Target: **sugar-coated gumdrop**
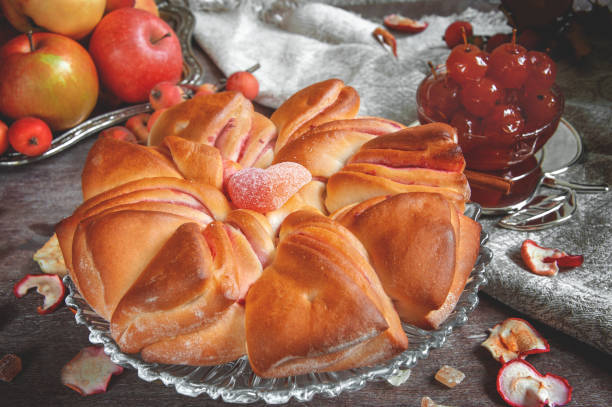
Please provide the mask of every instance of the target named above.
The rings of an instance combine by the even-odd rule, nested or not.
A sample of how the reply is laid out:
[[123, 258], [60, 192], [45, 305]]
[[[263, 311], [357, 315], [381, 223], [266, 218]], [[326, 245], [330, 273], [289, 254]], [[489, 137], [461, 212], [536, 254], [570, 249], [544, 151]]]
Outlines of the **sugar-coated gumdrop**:
[[284, 162], [270, 166], [265, 170], [254, 168], [247, 168], [239, 171], [232, 175], [227, 184], [226, 188], [232, 202], [238, 208], [254, 210], [263, 213], [278, 209], [286, 202], [303, 186], [312, 180], [311, 174], [306, 168], [299, 164], [291, 162]]

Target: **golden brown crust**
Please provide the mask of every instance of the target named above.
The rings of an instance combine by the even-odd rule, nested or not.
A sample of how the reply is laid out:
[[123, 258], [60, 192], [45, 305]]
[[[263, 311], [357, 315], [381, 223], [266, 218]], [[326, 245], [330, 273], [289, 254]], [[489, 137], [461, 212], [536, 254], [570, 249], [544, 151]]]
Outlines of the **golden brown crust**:
[[387, 348], [396, 353], [407, 347], [407, 341], [388, 300], [381, 289], [377, 289], [378, 279], [359, 249], [355, 248], [346, 237], [351, 233], [327, 218], [314, 212], [298, 211], [289, 216], [281, 228], [280, 238], [275, 259], [249, 291], [246, 301], [246, 334], [249, 359], [255, 372], [263, 377], [275, 377], [344, 368], [353, 348], [382, 334], [390, 344]]
[[191, 333], [216, 322], [220, 313], [245, 296], [249, 286], [261, 275], [261, 266], [245, 237], [219, 222], [213, 222], [203, 230], [195, 223], [183, 224], [164, 245], [122, 299], [112, 317], [111, 324], [112, 335], [123, 351], [132, 353], [156, 342], [177, 336]]
[[175, 136], [183, 138], [199, 143], [217, 147], [224, 158], [236, 161], [238, 157], [242, 140], [247, 136], [251, 126], [251, 118], [254, 112], [252, 104], [239, 92], [221, 92], [208, 95], [199, 96], [173, 106], [161, 114], [153, 126], [149, 135], [148, 146], [154, 146], [161, 145], [163, 138], [169, 136]]
[[238, 359], [246, 353], [245, 340], [244, 307], [235, 303], [218, 315], [216, 320], [193, 332], [164, 339], [143, 348], [141, 352], [143, 360], [154, 363], [177, 364], [204, 366], [223, 364]]
[[288, 161], [299, 163], [309, 170], [313, 176], [320, 180], [325, 180], [343, 167], [347, 160], [366, 142], [376, 136], [370, 134], [346, 130], [344, 131], [335, 131], [308, 133], [296, 138], [291, 142], [287, 144], [276, 154], [273, 162], [276, 163]]
[[72, 249], [73, 259], [70, 275], [77, 283], [81, 293], [85, 299], [100, 316], [109, 321], [117, 305], [123, 296], [163, 245], [180, 225], [192, 221], [179, 216], [158, 212], [124, 210], [107, 214], [101, 214], [88, 218], [80, 223], [75, 232]]
[[252, 117], [252, 125], [249, 136], [245, 143], [238, 158], [238, 163], [243, 167], [248, 167], [267, 168], [272, 162], [274, 151], [274, 147], [277, 136], [277, 129], [273, 122], [265, 116], [255, 111]]
[[327, 184], [325, 206], [330, 213], [334, 212], [348, 205], [365, 201], [371, 198], [387, 195], [392, 195], [405, 192], [425, 192], [438, 193], [442, 194], [460, 210], [463, 211], [465, 207], [465, 203], [464, 194], [452, 189], [444, 187], [438, 187], [423, 185], [413, 185], [396, 182], [380, 176], [366, 174], [359, 172], [345, 171], [343, 170], [333, 175], [329, 180]]
[[[145, 178], [140, 180], [129, 182], [97, 195], [89, 199], [79, 206], [71, 216], [61, 221], [56, 227], [58, 239], [67, 267], [72, 267], [72, 245], [74, 234], [79, 223], [86, 217], [91, 216], [118, 206], [136, 205], [130, 209], [162, 211], [184, 216], [202, 224], [208, 223], [213, 219], [224, 219], [231, 207], [224, 195], [212, 186], [198, 184], [176, 178]], [[163, 206], [164, 202], [171, 206]]]
[[223, 183], [223, 161], [220, 151], [216, 148], [178, 137], [172, 136], [168, 136], [163, 140], [163, 144], [170, 151], [173, 161], [179, 170], [186, 179], [199, 183], [211, 185], [221, 190]]
[[[295, 132], [306, 131], [315, 126], [322, 123], [322, 119], [317, 121], [316, 116], [322, 114], [326, 121], [355, 117], [359, 107], [359, 98], [352, 88], [346, 90], [343, 82], [338, 79], [330, 79], [309, 86], [297, 92], [288, 99], [272, 114], [271, 119], [278, 128], [278, 137], [275, 148], [277, 153], [292, 137]], [[328, 109], [327, 113], [322, 113]]]
[[375, 198], [336, 213], [332, 217], [352, 231], [365, 246], [375, 269], [387, 294], [391, 297], [402, 321], [427, 329], [437, 328], [454, 308], [475, 262], [479, 247], [479, 224], [461, 214], [440, 194], [415, 192]]
[[82, 183], [83, 199], [87, 200], [92, 197], [108, 190], [129, 182], [152, 177], [165, 177], [184, 178], [170, 159], [156, 150], [125, 141], [108, 138], [99, 138], [88, 153], [82, 174]]

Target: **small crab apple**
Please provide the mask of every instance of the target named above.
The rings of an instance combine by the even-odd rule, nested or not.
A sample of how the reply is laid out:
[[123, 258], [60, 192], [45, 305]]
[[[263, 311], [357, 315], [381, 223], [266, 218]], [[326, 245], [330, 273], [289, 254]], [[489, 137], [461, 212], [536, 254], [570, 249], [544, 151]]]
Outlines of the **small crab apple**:
[[104, 130], [99, 134], [99, 138], [106, 138], [106, 137], [124, 141], [132, 143], [137, 143], [138, 141], [135, 135], [127, 128], [123, 126], [114, 126]]
[[14, 295], [18, 298], [22, 297], [32, 288], [36, 288], [38, 293], [42, 294], [44, 297], [43, 305], [38, 307], [37, 310], [39, 314], [47, 314], [52, 312], [61, 304], [65, 294], [65, 288], [59, 276], [55, 274], [46, 274], [36, 275], [28, 274], [16, 284], [13, 289]]
[[171, 107], [187, 99], [187, 92], [183, 87], [171, 82], [165, 81], [157, 84], [152, 88], [149, 94], [149, 102], [154, 110]]
[[386, 27], [392, 30], [410, 33], [418, 33], [424, 31], [428, 26], [428, 22], [423, 22], [417, 21], [413, 19], [396, 14], [392, 14], [384, 17], [383, 22]]
[[464, 21], [455, 21], [446, 28], [445, 33], [443, 38], [449, 48], [451, 49], [457, 45], [462, 44], [463, 40], [463, 30], [465, 33], [466, 37], [470, 38], [473, 34], [473, 27], [470, 22]]
[[150, 133], [153, 126], [161, 114], [167, 110], [167, 108], [164, 108], [157, 110], [152, 114], [151, 115], [147, 123], [147, 129], [149, 133]]
[[125, 126], [128, 129], [135, 135], [139, 143], [146, 143], [149, 135], [149, 132], [147, 128], [147, 124], [151, 116], [150, 114], [146, 113], [142, 113], [131, 117], [126, 121]]
[[556, 375], [548, 373], [542, 376], [531, 364], [521, 359], [515, 359], [503, 365], [499, 371], [497, 379], [497, 388], [498, 392], [505, 402], [514, 407], [540, 407], [547, 406], [552, 407], [565, 405], [571, 401], [572, 388], [566, 379]]
[[245, 71], [240, 71], [232, 74], [227, 78], [226, 85], [226, 90], [241, 92], [247, 99], [252, 100], [256, 98], [259, 92], [259, 84], [257, 80], [254, 75], [249, 72]]
[[124, 371], [122, 367], [113, 363], [105, 353], [103, 347], [94, 346], [90, 346], [83, 349], [67, 364], [62, 368], [61, 375], [61, 380], [63, 384], [85, 396], [105, 392], [112, 376], [121, 374]]
[[489, 350], [494, 358], [500, 362], [504, 363], [517, 358], [523, 358], [529, 354], [549, 352], [550, 348], [546, 340], [525, 320], [518, 318], [509, 318], [491, 328], [489, 337], [481, 345]]
[[0, 155], [4, 153], [8, 148], [9, 144], [8, 133], [8, 126], [2, 121], [0, 121]]
[[558, 273], [559, 267], [577, 267], [583, 264], [584, 259], [582, 255], [570, 255], [565, 252], [558, 249], [542, 247], [532, 240], [528, 239], [523, 242], [521, 249], [521, 255], [529, 270], [536, 274], [546, 276], [552, 276]]
[[37, 156], [42, 154], [50, 148], [52, 140], [52, 134], [48, 125], [43, 121], [34, 117], [24, 117], [14, 122], [8, 129], [8, 136], [11, 146], [17, 151], [28, 156]]
[[204, 83], [198, 86], [197, 86], [193, 89], [194, 93], [194, 97], [203, 95], [207, 95], [216, 93], [218, 90], [217, 86], [211, 83]]

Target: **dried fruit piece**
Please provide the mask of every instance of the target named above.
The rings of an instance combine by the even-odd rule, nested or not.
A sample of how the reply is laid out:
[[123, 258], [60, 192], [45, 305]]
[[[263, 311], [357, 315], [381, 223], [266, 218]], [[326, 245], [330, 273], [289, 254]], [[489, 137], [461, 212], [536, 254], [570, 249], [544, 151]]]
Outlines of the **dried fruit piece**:
[[51, 312], [57, 308], [64, 298], [65, 292], [65, 288], [59, 276], [55, 274], [46, 274], [36, 275], [28, 274], [16, 284], [13, 289], [14, 295], [18, 298], [22, 297], [32, 288], [37, 288], [37, 292], [44, 296], [43, 307], [39, 306], [37, 310], [39, 314], [46, 314]]
[[68, 271], [62, 254], [56, 234], [52, 234], [54, 235], [34, 254], [33, 258], [38, 264], [42, 272], [48, 274], [57, 274], [61, 276], [66, 275]]
[[443, 365], [437, 372], [435, 375], [435, 379], [439, 382], [448, 387], [452, 388], [461, 383], [465, 379], [465, 374], [459, 370], [453, 367], [447, 365]]
[[442, 405], [435, 403], [431, 398], [427, 397], [423, 397], [421, 400], [421, 407], [449, 407], [451, 406]]
[[14, 354], [5, 354], [0, 361], [0, 380], [7, 382], [11, 382], [17, 375], [22, 369], [22, 363], [20, 357]]
[[373, 37], [384, 47], [386, 45], [390, 48], [393, 54], [396, 58], [398, 57], [397, 50], [397, 43], [395, 37], [390, 33], [386, 30], [378, 26], [372, 33]]
[[232, 202], [238, 208], [254, 210], [263, 213], [278, 209], [297, 192], [312, 179], [310, 172], [300, 164], [292, 162], [283, 162], [271, 166], [264, 170], [257, 168], [247, 168], [234, 173], [227, 183], [226, 188]]
[[570, 255], [558, 249], [542, 247], [530, 239], [528, 239], [523, 242], [521, 249], [521, 256], [528, 267], [534, 274], [549, 276], [555, 275], [559, 271], [559, 266], [564, 267], [575, 267], [580, 266], [583, 262], [583, 255]]
[[90, 346], [83, 349], [67, 364], [62, 368], [61, 377], [62, 383], [67, 386], [85, 396], [93, 394], [105, 392], [109, 383], [111, 376], [123, 373], [123, 367], [112, 363], [110, 359], [104, 352], [102, 347]]
[[509, 318], [501, 323], [494, 326], [491, 330], [489, 338], [482, 343], [482, 346], [488, 349], [494, 358], [502, 363], [518, 358], [523, 358], [529, 354], [548, 352], [550, 348], [546, 340], [525, 320], [518, 318]]
[[392, 14], [384, 17], [383, 22], [386, 27], [392, 30], [411, 33], [416, 33], [421, 32], [428, 27], [428, 22], [423, 22], [417, 21], [407, 17], [402, 16], [398, 14]]
[[546, 405], [552, 407], [568, 404], [571, 400], [572, 388], [566, 379], [556, 375], [548, 373], [544, 376], [539, 373], [533, 366], [522, 359], [515, 359], [503, 365], [498, 373], [497, 382], [497, 390], [501, 397], [510, 405], [516, 407], [540, 407]]

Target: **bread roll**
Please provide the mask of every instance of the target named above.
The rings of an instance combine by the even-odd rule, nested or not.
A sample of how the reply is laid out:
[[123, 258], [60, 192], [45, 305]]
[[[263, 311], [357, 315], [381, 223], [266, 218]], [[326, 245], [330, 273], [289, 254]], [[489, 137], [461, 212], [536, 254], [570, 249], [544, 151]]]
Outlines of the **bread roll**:
[[[330, 371], [377, 363], [402, 351], [407, 347], [407, 339], [389, 300], [383, 291], [376, 275], [363, 255], [364, 250], [348, 231], [317, 212], [299, 211], [290, 215], [283, 224], [274, 261], [251, 288], [246, 298], [246, 335], [249, 360], [254, 371], [262, 377], [277, 377], [321, 371]], [[376, 343], [376, 351], [367, 353], [363, 351], [371, 343]]]
[[172, 161], [157, 149], [149, 148], [132, 143], [105, 137], [97, 139], [87, 156], [82, 174], [82, 185], [83, 199], [87, 200], [96, 195], [128, 182], [153, 177], [165, 177], [184, 178]]
[[[246, 238], [237, 230], [220, 222], [212, 222], [203, 231], [198, 224], [190, 223], [182, 225], [164, 245], [124, 296], [111, 317], [111, 334], [124, 352], [135, 353], [148, 346], [147, 354], [157, 361], [163, 360], [161, 355], [155, 356], [154, 348], [164, 353], [162, 345], [150, 346], [159, 342], [170, 342], [174, 344], [177, 355], [189, 354], [189, 341], [185, 335], [204, 330], [208, 336], [228, 336], [226, 321], [222, 316], [230, 306], [244, 299], [249, 286], [261, 275], [261, 265]], [[226, 362], [240, 356], [234, 354], [233, 338], [225, 338], [231, 351], [226, 352], [221, 341], [214, 357], [201, 355], [192, 360], [184, 359], [181, 363], [192, 364], [205, 364], [203, 357], [218, 363]], [[232, 359], [218, 360], [219, 355], [232, 355]], [[225, 333], [214, 332], [218, 329]]]
[[357, 114], [359, 107], [359, 96], [353, 88], [346, 86], [340, 79], [331, 79], [311, 85], [297, 92], [286, 101], [272, 114], [271, 119], [278, 128], [278, 137], [274, 151], [277, 152], [290, 141], [312, 128], [327, 122], [341, 119], [352, 118]]
[[391, 299], [402, 321], [427, 329], [435, 329], [444, 321], [455, 306], [465, 285], [479, 251], [480, 235], [480, 226], [470, 218], [458, 213], [455, 207], [441, 194], [416, 192], [399, 194], [388, 197], [378, 197], [332, 215], [332, 217], [349, 229], [364, 245], [385, 291]]

